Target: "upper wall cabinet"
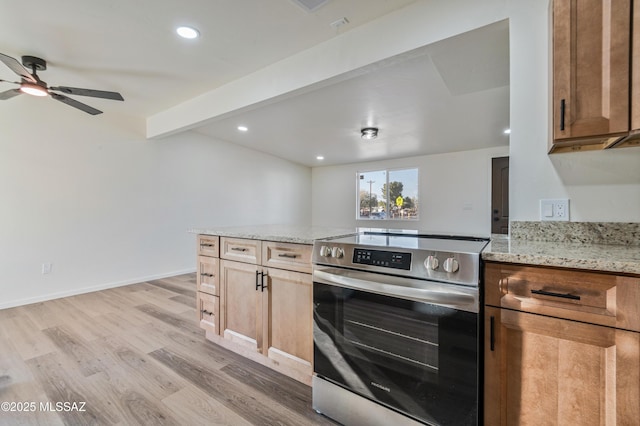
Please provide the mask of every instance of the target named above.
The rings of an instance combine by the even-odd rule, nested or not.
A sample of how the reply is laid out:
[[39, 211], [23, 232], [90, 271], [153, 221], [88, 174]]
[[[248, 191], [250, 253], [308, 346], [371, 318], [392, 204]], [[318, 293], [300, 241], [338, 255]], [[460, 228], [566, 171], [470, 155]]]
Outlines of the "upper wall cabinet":
[[[640, 99], [632, 94], [640, 93], [640, 43], [632, 43], [632, 37], [640, 40], [640, 36], [633, 34], [633, 14], [640, 15], [640, 0], [553, 0], [553, 139], [549, 153], [609, 148], [615, 146], [628, 146], [633, 144], [634, 129], [640, 129]], [[638, 24], [636, 33], [640, 33], [640, 18]], [[632, 99], [639, 103], [633, 106]], [[632, 9], [632, 2], [638, 4]]]

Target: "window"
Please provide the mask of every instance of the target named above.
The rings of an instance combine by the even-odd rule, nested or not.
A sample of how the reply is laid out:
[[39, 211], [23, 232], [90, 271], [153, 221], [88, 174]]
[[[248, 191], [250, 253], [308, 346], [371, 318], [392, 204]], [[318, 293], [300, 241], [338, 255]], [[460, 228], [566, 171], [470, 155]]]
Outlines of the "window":
[[357, 172], [357, 211], [356, 218], [364, 220], [384, 219], [393, 220], [413, 220], [418, 219], [418, 209], [419, 205], [418, 192], [418, 168], [410, 169]]

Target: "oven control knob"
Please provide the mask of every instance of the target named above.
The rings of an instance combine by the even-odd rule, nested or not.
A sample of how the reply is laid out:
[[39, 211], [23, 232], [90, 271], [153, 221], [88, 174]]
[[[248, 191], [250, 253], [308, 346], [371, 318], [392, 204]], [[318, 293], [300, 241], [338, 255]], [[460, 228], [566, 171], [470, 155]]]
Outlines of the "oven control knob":
[[443, 265], [444, 270], [449, 273], [457, 272], [459, 268], [459, 264], [457, 260], [452, 257], [446, 259]]
[[344, 256], [344, 251], [342, 248], [338, 247], [333, 247], [331, 250], [331, 256], [335, 258], [343, 258]]
[[331, 255], [331, 248], [326, 246], [321, 246], [320, 253], [321, 256], [324, 257], [330, 257]]
[[431, 255], [429, 256], [428, 256], [424, 262], [425, 267], [428, 269], [433, 270], [437, 270], [439, 266], [439, 262], [437, 258], [435, 256]]

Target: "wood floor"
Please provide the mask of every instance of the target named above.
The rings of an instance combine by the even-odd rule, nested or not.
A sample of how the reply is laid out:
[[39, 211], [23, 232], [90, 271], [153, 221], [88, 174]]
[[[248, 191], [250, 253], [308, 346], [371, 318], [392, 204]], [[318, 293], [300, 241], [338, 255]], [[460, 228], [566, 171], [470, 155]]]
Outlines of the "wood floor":
[[0, 311], [0, 425], [315, 425], [336, 424], [312, 411], [309, 387], [206, 341], [196, 322], [195, 273], [142, 283]]

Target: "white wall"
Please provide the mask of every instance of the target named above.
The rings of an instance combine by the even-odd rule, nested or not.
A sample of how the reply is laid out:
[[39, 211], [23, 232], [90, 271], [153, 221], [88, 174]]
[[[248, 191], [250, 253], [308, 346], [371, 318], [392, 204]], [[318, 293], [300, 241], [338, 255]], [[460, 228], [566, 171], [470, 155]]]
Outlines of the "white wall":
[[511, 83], [510, 95], [511, 99], [510, 214], [511, 220], [539, 220], [539, 200], [543, 198], [570, 198], [570, 221], [589, 221], [640, 222], [640, 148], [630, 148], [593, 152], [547, 155], [547, 145], [551, 135], [550, 98], [550, 0], [509, 0]]
[[[309, 224], [310, 220], [310, 169], [270, 156], [192, 133], [187, 133], [152, 142], [144, 138], [144, 120], [135, 121], [109, 114], [93, 117], [48, 99], [38, 99], [22, 96], [3, 103], [0, 118], [0, 293], [0, 308], [195, 270], [195, 236], [185, 232], [190, 227], [277, 223]], [[53, 262], [52, 274], [41, 275], [41, 263]]]
[[[350, 189], [337, 175], [354, 173], [359, 167], [314, 168], [312, 186], [310, 170], [275, 158], [188, 133], [150, 142], [144, 139], [145, 125], [108, 115], [92, 117], [51, 101], [22, 96], [3, 103], [0, 119], [0, 307], [194, 269], [193, 236], [184, 233], [188, 227], [272, 223], [307, 223], [313, 206], [314, 225], [353, 226], [355, 188]], [[357, 68], [387, 56], [396, 55], [455, 34], [508, 18], [510, 22], [511, 98], [511, 220], [537, 220], [539, 198], [570, 197], [572, 221], [640, 221], [640, 148], [548, 156], [549, 124], [549, 0], [419, 0], [408, 7], [344, 34], [217, 91], [221, 114]], [[454, 223], [461, 232], [483, 231], [488, 224], [480, 216], [483, 202], [472, 200], [474, 217], [468, 220], [460, 210], [460, 200], [438, 190], [433, 196], [428, 172], [422, 171], [421, 199], [435, 197], [449, 208], [432, 210], [417, 223], [421, 229], [448, 231]], [[445, 172], [475, 161], [460, 152], [435, 162], [427, 158], [396, 160], [379, 164], [384, 167], [421, 161], [430, 167], [444, 166]], [[169, 129], [192, 126], [194, 120], [181, 121], [186, 104], [167, 123]], [[171, 132], [159, 124], [167, 117], [159, 113], [152, 122], [163, 128], [149, 132], [152, 136]], [[39, 273], [42, 262], [53, 262], [53, 272], [45, 277]], [[487, 183], [468, 172], [470, 185]], [[252, 199], [252, 209], [240, 206]], [[334, 205], [322, 205], [328, 199], [336, 200]], [[212, 95], [201, 101], [209, 105]], [[465, 185], [455, 180], [457, 190]]]
[[[628, 148], [593, 152], [547, 155], [548, 143], [551, 137], [550, 96], [551, 91], [550, 66], [550, 0], [505, 0], [503, 9], [501, 0], [478, 2], [474, 0], [435, 3], [427, 0], [414, 3], [390, 16], [362, 27], [354, 37], [365, 35], [370, 39], [366, 46], [382, 46], [385, 53], [399, 54], [405, 52], [408, 46], [415, 48], [433, 41], [451, 31], [452, 25], [474, 28], [489, 24], [503, 18], [508, 18], [510, 27], [510, 118], [511, 124], [510, 147], [510, 220], [539, 220], [539, 200], [545, 198], [570, 198], [570, 217], [571, 221], [612, 222], [640, 222], [640, 148]], [[314, 223], [326, 223], [328, 216], [340, 223], [351, 224], [355, 220], [352, 214], [336, 213], [321, 209], [322, 214], [316, 213], [317, 201], [327, 197], [314, 194]], [[341, 44], [341, 55], [333, 61], [326, 61], [324, 67], [329, 68], [343, 66], [350, 54], [361, 57], [348, 39]], [[403, 23], [402, 30], [395, 33], [403, 38], [387, 37], [387, 25], [401, 19]], [[325, 174], [314, 170], [314, 193]], [[487, 13], [475, 13], [478, 5], [487, 6]], [[295, 75], [297, 68], [292, 66], [291, 70]], [[336, 211], [342, 212], [342, 207], [335, 207]], [[351, 37], [348, 31], [343, 37]]]
[[[640, 147], [594, 152], [547, 155], [550, 133], [550, 0], [508, 0], [506, 11], [510, 25], [510, 116], [511, 124], [510, 147], [510, 220], [539, 220], [539, 200], [543, 198], [570, 198], [570, 217], [572, 221], [640, 222]], [[487, 194], [489, 185], [486, 179], [476, 177], [485, 175], [486, 169], [472, 171], [467, 165], [487, 164], [472, 158], [479, 153], [457, 153], [446, 155], [375, 163], [375, 167], [411, 166], [421, 162], [421, 196], [423, 208], [421, 220], [410, 227], [429, 230], [446, 231], [461, 229], [465, 232], [484, 233], [489, 229], [489, 208], [477, 199], [478, 194]], [[355, 186], [353, 176], [357, 170], [370, 169], [368, 165], [313, 168], [313, 223], [319, 225], [338, 224], [342, 226], [367, 226], [371, 222], [355, 220]], [[398, 54], [411, 41], [424, 40], [430, 35], [446, 31], [449, 21], [442, 19], [420, 28], [412, 26], [412, 19], [406, 19], [403, 32], [407, 37], [403, 43], [395, 41]], [[460, 3], [441, 5], [443, 17], [459, 11]], [[495, 16], [475, 16], [474, 25], [480, 26], [489, 23]], [[463, 211], [462, 205], [466, 198], [473, 198], [473, 211]], [[435, 6], [425, 0], [403, 11]], [[444, 181], [455, 189], [450, 192], [443, 191], [447, 186], [433, 183]], [[398, 223], [388, 222], [391, 227], [409, 227], [407, 222]], [[389, 45], [393, 40], [380, 40], [388, 51], [394, 50]], [[469, 5], [476, 5], [476, 1], [468, 0]], [[443, 172], [438, 178], [436, 172]]]
[[[510, 62], [511, 178], [511, 220], [539, 220], [539, 200], [543, 198], [569, 198], [572, 221], [640, 221], [640, 148], [632, 148], [596, 152], [547, 155], [550, 134], [550, 0], [418, 0], [410, 5], [370, 23], [345, 32], [328, 41], [185, 103], [149, 118], [147, 125], [148, 134], [155, 137], [195, 125], [217, 115], [223, 116], [231, 111], [247, 107], [262, 100], [283, 96], [308, 85], [319, 84], [328, 79], [390, 56], [398, 55], [453, 35], [505, 19], [510, 22]], [[350, 216], [337, 218], [339, 223], [354, 220]]]
[[[312, 212], [313, 224], [319, 226], [360, 227], [382, 227], [412, 229], [445, 233], [469, 234], [486, 236], [490, 235], [491, 158], [510, 155], [508, 147], [498, 147], [485, 149], [357, 164], [312, 168]], [[419, 167], [419, 184], [420, 218], [416, 221], [356, 220], [356, 172], [393, 168], [406, 168]]]

